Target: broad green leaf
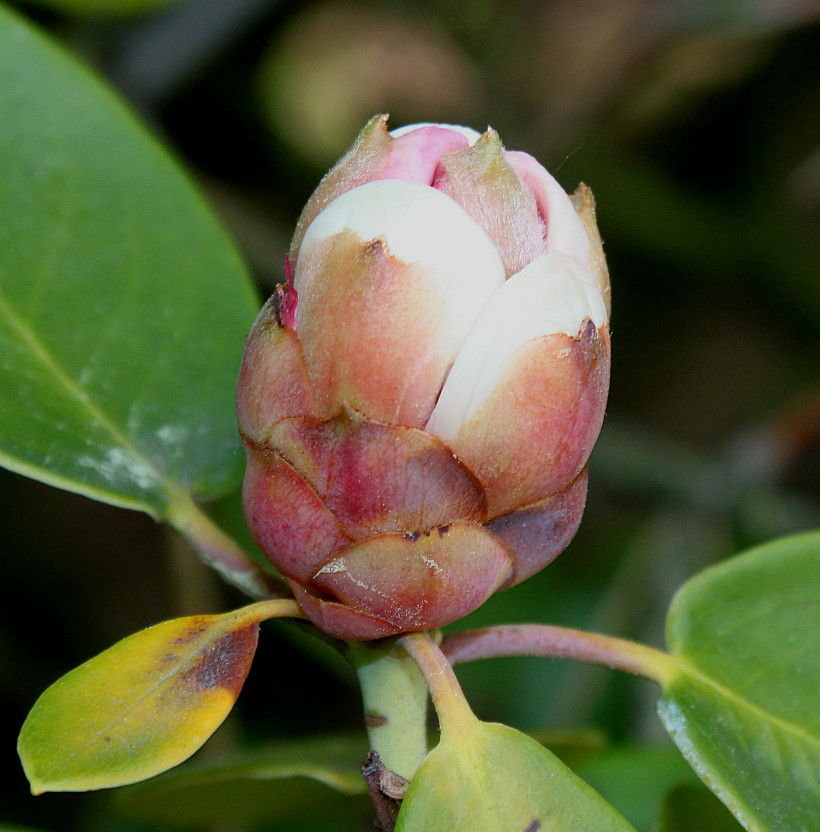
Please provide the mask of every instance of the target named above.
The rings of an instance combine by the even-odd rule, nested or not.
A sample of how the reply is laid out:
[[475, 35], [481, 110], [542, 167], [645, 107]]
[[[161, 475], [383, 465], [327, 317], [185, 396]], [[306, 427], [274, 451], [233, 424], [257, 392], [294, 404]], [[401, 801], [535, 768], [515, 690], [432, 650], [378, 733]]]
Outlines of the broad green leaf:
[[250, 282], [233, 247], [185, 175], [107, 87], [7, 9], [0, 7], [0, 300], [0, 464], [31, 477], [111, 503], [167, 516], [175, 500], [224, 494], [237, 483], [242, 464], [234, 418], [234, 385], [244, 341], [257, 305]]
[[41, 695], [23, 725], [17, 747], [34, 794], [50, 791], [84, 791], [133, 783], [169, 769], [188, 758], [207, 740], [229, 713], [241, 689], [255, 653], [260, 621], [275, 616], [299, 614], [293, 601], [263, 601], [227, 614], [194, 616], [167, 621], [130, 636], [61, 678]]
[[820, 713], [818, 706], [820, 673], [820, 533], [810, 533], [775, 541], [708, 570], [688, 582], [674, 599], [667, 624], [667, 642], [675, 660], [658, 707], [662, 721], [691, 765], [748, 830], [776, 832], [813, 832], [820, 821]]
[[741, 828], [737, 821], [721, 802], [708, 790], [702, 786], [687, 786], [674, 787], [666, 796], [658, 823], [654, 828], [653, 832], [729, 832], [741, 832]]
[[431, 752], [413, 780], [400, 812], [396, 832], [539, 832], [634, 832], [631, 826], [596, 793], [537, 741], [507, 726], [475, 721], [468, 731], [455, 735], [445, 731], [439, 745]]
[[367, 751], [364, 733], [358, 737], [301, 738], [235, 754], [221, 760], [194, 762], [149, 782], [118, 791], [113, 797], [112, 806], [116, 814], [132, 821], [168, 828], [228, 824], [251, 827], [263, 823], [267, 826], [287, 825], [290, 830], [299, 822], [371, 817], [372, 809], [360, 768]]

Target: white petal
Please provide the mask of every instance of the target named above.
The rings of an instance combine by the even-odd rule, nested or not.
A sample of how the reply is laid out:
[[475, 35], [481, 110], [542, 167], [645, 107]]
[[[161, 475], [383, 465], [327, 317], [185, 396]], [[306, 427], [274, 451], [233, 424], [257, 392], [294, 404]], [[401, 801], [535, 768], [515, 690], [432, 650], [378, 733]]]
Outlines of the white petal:
[[[394, 258], [406, 263], [416, 263], [425, 268], [437, 287], [438, 294], [428, 299], [431, 304], [443, 304], [447, 312], [448, 327], [443, 339], [452, 361], [463, 343], [489, 298], [504, 283], [505, 274], [502, 261], [493, 243], [475, 221], [448, 196], [428, 186], [396, 180], [378, 180], [350, 190], [331, 202], [308, 227], [301, 246], [300, 261], [312, 246], [347, 229], [357, 234], [365, 244], [379, 239]], [[302, 275], [297, 261], [295, 284], [297, 291], [308, 277]]]
[[426, 428], [430, 432], [446, 441], [453, 439], [503, 378], [510, 360], [520, 347], [540, 336], [563, 333], [576, 337], [587, 319], [600, 326], [608, 321], [605, 304], [594, 278], [571, 258], [558, 252], [541, 256], [511, 278], [494, 294], [460, 351], [446, 381]]
[[524, 183], [534, 193], [541, 215], [546, 218], [547, 228], [546, 250], [566, 253], [587, 269], [591, 270], [590, 251], [590, 243], [583, 222], [579, 217], [569, 197], [554, 177], [530, 155], [519, 151], [507, 151], [505, 157]]
[[440, 123], [415, 123], [417, 124], [406, 125], [390, 131], [390, 135], [395, 138], [418, 129], [426, 127], [437, 127], [454, 131], [459, 133], [466, 137], [471, 147], [480, 138], [481, 134], [472, 128], [464, 126]]

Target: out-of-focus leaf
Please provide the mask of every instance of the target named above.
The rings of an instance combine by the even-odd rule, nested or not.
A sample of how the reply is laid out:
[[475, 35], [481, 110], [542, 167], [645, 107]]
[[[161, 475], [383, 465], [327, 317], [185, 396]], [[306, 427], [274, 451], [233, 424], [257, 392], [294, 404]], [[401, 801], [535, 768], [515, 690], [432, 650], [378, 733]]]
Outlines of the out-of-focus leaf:
[[244, 340], [257, 306], [254, 291], [232, 245], [180, 169], [103, 84], [8, 10], [0, 8], [0, 209], [0, 373], [0, 463], [16, 472], [105, 501], [167, 517], [176, 501], [222, 495], [238, 482], [242, 461], [236, 433], [233, 402], [235, 378]]
[[613, 748], [592, 754], [586, 754], [569, 761], [572, 769], [628, 820], [638, 832], [652, 832], [665, 796], [670, 789], [681, 784], [700, 786], [696, 776], [677, 750], [673, 748], [635, 748]]
[[576, 832], [581, 829], [599, 832], [635, 832], [629, 824], [597, 794], [544, 747], [531, 738], [509, 727], [475, 720], [470, 729], [457, 735], [444, 731], [441, 742], [430, 754], [414, 778], [400, 812], [396, 832], [452, 832], [457, 829], [475, 832], [536, 832], [543, 829], [552, 832]]
[[778, 540], [706, 570], [683, 586], [672, 603], [667, 624], [667, 639], [675, 666], [665, 684], [658, 711], [666, 727], [693, 768], [747, 829], [777, 832], [807, 832], [817, 827], [820, 798], [820, 711], [816, 706], [820, 683], [820, 533], [815, 532]]
[[146, 783], [130, 787], [115, 794], [112, 805], [116, 814], [133, 821], [170, 828], [225, 823], [251, 826], [263, 822], [268, 826], [295, 824], [369, 817], [373, 813], [360, 767], [366, 754], [366, 740], [363, 734], [359, 737], [301, 738], [232, 755], [224, 759], [191, 764], [184, 768]]
[[44, 832], [43, 830], [25, 826], [10, 825], [0, 824], [0, 832]]
[[741, 827], [724, 805], [709, 791], [701, 786], [691, 786], [687, 785], [673, 788], [665, 798], [660, 818], [653, 832], [720, 832], [741, 832]]
[[125, 639], [61, 678], [41, 695], [23, 725], [17, 747], [34, 794], [50, 791], [84, 791], [133, 783], [158, 774], [187, 759], [207, 740], [229, 713], [241, 689], [255, 653], [260, 622], [275, 615], [292, 614], [296, 607], [289, 601], [263, 601], [224, 615], [205, 615], [175, 619], [150, 627]]
[[32, 2], [64, 12], [80, 14], [107, 15], [125, 15], [149, 12], [174, 3], [180, 2], [180, 0], [32, 0]]

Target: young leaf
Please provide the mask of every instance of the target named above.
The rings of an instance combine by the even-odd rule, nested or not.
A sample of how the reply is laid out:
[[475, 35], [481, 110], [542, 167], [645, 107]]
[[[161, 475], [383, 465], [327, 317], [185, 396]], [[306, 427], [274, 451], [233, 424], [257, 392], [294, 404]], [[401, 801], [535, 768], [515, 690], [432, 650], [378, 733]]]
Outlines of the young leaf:
[[584, 830], [599, 832], [636, 832], [633, 828], [589, 786], [537, 741], [507, 726], [481, 722], [475, 717], [465, 699], [449, 662], [428, 634], [409, 634], [398, 641], [417, 663], [428, 684], [440, 724], [441, 738], [414, 776], [399, 814], [396, 832], [450, 832], [464, 830], [479, 832], [577, 832]]
[[582, 829], [600, 832], [634, 832], [633, 828], [593, 790], [537, 741], [507, 726], [476, 721], [468, 732], [452, 735], [445, 731], [439, 745], [432, 751], [412, 782], [400, 812], [396, 832], [450, 832], [464, 829], [473, 832], [577, 832]]
[[676, 668], [665, 685], [659, 708], [661, 719], [690, 764], [747, 829], [756, 832], [807, 832], [817, 828], [820, 809], [820, 711], [816, 706], [820, 685], [820, 606], [818, 602], [820, 567], [820, 532], [777, 540], [708, 570], [686, 583], [673, 601], [667, 624], [667, 638]]
[[253, 289], [233, 247], [183, 173], [106, 86], [11, 12], [0, 6], [0, 215], [0, 425], [0, 464], [28, 476], [111, 503], [168, 517], [176, 500], [218, 496], [235, 486], [242, 464], [234, 418], [234, 384], [245, 337], [257, 307]]
[[346, 818], [370, 819], [372, 808], [361, 772], [361, 765], [366, 753], [366, 741], [363, 734], [357, 737], [300, 738], [231, 755], [223, 759], [191, 763], [154, 780], [117, 791], [112, 797], [112, 808], [117, 816], [152, 826], [169, 827], [210, 826], [229, 823], [237, 826], [254, 827], [260, 824], [282, 826], [308, 821], [333, 820], [338, 824]]
[[17, 747], [34, 794], [50, 791], [86, 791], [138, 782], [173, 767], [196, 752], [227, 716], [240, 692], [255, 653], [260, 621], [276, 616], [301, 616], [293, 601], [263, 601], [227, 614], [193, 616], [164, 622], [130, 636], [64, 676], [42, 694], [24, 723]]

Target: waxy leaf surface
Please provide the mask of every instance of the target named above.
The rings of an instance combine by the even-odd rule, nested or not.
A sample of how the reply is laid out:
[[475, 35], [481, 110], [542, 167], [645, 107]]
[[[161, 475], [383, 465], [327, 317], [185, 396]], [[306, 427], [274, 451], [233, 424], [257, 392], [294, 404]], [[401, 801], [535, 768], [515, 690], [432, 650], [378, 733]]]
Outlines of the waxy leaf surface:
[[150, 627], [123, 640], [61, 678], [41, 695], [22, 727], [18, 749], [33, 792], [91, 790], [137, 782], [171, 768], [189, 757], [207, 740], [229, 713], [243, 684], [255, 652], [260, 621], [270, 617], [271, 602], [261, 602], [231, 613], [179, 618]]
[[820, 533], [808, 533], [770, 543], [705, 571], [687, 583], [673, 601], [667, 624], [667, 641], [675, 662], [659, 705], [660, 717], [682, 752], [707, 785], [721, 798], [748, 831], [759, 832], [813, 832], [820, 824], [820, 652]]
[[440, 744], [431, 752], [414, 779], [402, 806], [396, 832], [520, 832], [634, 832], [633, 828], [593, 790], [537, 741], [507, 726], [476, 721], [468, 732], [455, 735], [444, 732]]
[[242, 463], [235, 427], [234, 388], [243, 344], [257, 307], [252, 287], [232, 246], [184, 174], [107, 87], [14, 14], [0, 7], [0, 294], [0, 464], [28, 476], [111, 503], [165, 516], [176, 499], [219, 496], [237, 484]]

